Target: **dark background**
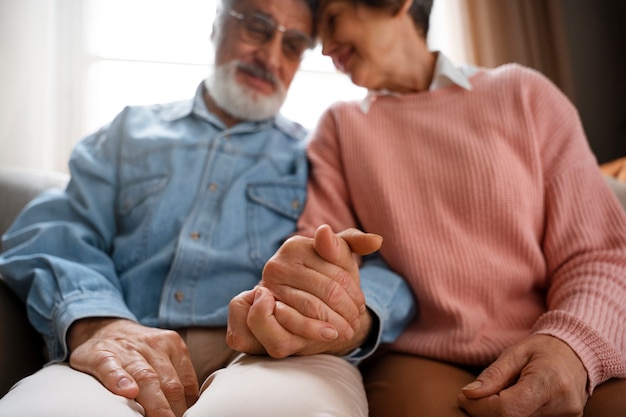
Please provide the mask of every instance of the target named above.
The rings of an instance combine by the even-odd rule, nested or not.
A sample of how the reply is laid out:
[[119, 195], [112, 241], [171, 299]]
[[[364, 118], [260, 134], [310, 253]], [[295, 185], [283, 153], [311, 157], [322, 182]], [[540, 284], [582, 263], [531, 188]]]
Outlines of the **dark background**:
[[563, 22], [571, 72], [571, 91], [565, 91], [578, 109], [591, 147], [600, 164], [626, 155], [626, 0], [558, 0], [562, 2]]

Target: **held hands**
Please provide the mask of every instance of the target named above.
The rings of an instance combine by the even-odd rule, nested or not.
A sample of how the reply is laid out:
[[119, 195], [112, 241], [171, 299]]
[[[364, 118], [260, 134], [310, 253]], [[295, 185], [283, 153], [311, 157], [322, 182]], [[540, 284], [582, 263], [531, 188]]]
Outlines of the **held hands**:
[[177, 332], [146, 327], [128, 320], [92, 318], [81, 320], [73, 324], [68, 335], [68, 342], [71, 350], [70, 365], [76, 369], [92, 375], [113, 393], [131, 399], [135, 399], [144, 409], [147, 417], [180, 417], [196, 401], [199, 389], [196, 376], [185, 344]]
[[457, 400], [460, 407], [473, 417], [510, 416], [526, 417], [581, 416], [588, 397], [586, 392], [587, 374], [580, 360], [567, 344], [554, 337], [545, 335], [533, 335], [524, 341], [504, 351], [498, 359], [480, 374], [474, 382], [463, 388]]
[[350, 229], [336, 235], [328, 225], [319, 226], [314, 238], [293, 237], [286, 241], [266, 265], [261, 283], [255, 288], [237, 295], [230, 303], [227, 342], [231, 348], [251, 354], [268, 354], [273, 357], [280, 358], [292, 355], [306, 355], [318, 353], [346, 354], [363, 343], [371, 326], [371, 319], [366, 309], [364, 296], [360, 288], [358, 263], [353, 255], [364, 255], [377, 251], [382, 242], [382, 237]]

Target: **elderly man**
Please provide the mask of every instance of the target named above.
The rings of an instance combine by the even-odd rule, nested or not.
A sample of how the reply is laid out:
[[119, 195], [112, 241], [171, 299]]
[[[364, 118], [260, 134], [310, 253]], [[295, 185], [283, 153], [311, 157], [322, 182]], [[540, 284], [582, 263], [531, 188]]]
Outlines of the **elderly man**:
[[[0, 402], [1, 416], [177, 417], [182, 416], [367, 416], [367, 406], [358, 370], [331, 348], [332, 355], [307, 355], [278, 360], [265, 356], [240, 355], [225, 344], [228, 304], [232, 297], [258, 283], [264, 264], [293, 230], [305, 198], [307, 170], [304, 148], [305, 130], [277, 114], [304, 52], [314, 45], [314, 0], [222, 0], [211, 37], [216, 47], [214, 72], [199, 87], [193, 100], [169, 104], [126, 108], [111, 124], [77, 144], [70, 161], [71, 180], [65, 192], [43, 194], [24, 211], [4, 237], [0, 271], [7, 283], [25, 301], [32, 324], [45, 337], [51, 364], [17, 384]], [[303, 321], [302, 335], [324, 322], [319, 338], [335, 343], [355, 335], [348, 321], [360, 296], [333, 281], [338, 290], [332, 304], [318, 303], [320, 308]], [[294, 291], [282, 295], [281, 302], [297, 307], [302, 293], [294, 283]], [[287, 327], [293, 314], [277, 315]]]

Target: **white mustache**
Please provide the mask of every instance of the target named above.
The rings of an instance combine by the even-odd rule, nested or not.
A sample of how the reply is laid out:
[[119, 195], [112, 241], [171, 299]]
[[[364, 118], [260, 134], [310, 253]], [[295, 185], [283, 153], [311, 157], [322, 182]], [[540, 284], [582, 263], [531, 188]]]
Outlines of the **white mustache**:
[[278, 81], [275, 76], [275, 75], [258, 65], [239, 62], [237, 63], [237, 68], [241, 70], [245, 71], [255, 76], [263, 79], [269, 82], [274, 86], [278, 86]]

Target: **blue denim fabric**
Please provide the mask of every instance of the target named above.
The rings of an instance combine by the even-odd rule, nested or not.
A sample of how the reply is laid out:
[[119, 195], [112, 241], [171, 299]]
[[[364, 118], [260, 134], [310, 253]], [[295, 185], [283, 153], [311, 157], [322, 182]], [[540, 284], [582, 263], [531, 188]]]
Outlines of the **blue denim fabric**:
[[280, 117], [260, 123], [242, 123], [228, 129], [205, 108], [200, 87], [193, 100], [164, 105], [126, 108], [112, 123], [79, 143], [70, 160], [71, 180], [65, 192], [50, 192], [40, 196], [25, 210], [4, 237], [0, 271], [9, 285], [27, 302], [29, 317], [36, 329], [44, 335], [52, 360], [66, 357], [65, 335], [72, 322], [83, 317], [108, 316], [128, 318], [150, 326], [169, 328], [198, 325], [221, 326], [226, 325], [228, 301], [236, 294], [252, 287], [259, 281], [263, 265], [295, 227], [295, 223], [305, 202], [307, 171], [304, 128]]
[[[67, 358], [66, 332], [73, 322], [84, 317], [119, 317], [137, 321], [149, 327], [226, 326], [228, 303], [235, 294], [251, 288], [260, 280], [262, 268], [288, 235], [295, 231], [296, 221], [305, 203], [307, 172], [304, 128], [281, 117], [258, 123], [242, 123], [228, 129], [205, 108], [200, 85], [193, 100], [163, 105], [128, 107], [105, 128], [79, 142], [70, 159], [71, 180], [65, 192], [45, 192], [26, 208], [3, 238], [4, 253], [0, 256], [0, 273], [9, 285], [26, 302], [30, 321], [45, 338], [52, 362]], [[370, 309], [376, 316], [375, 339], [346, 358], [355, 364], [373, 352], [379, 344], [393, 342], [413, 315], [415, 308], [411, 291], [403, 280], [376, 258], [365, 262], [361, 271], [361, 282]]]

